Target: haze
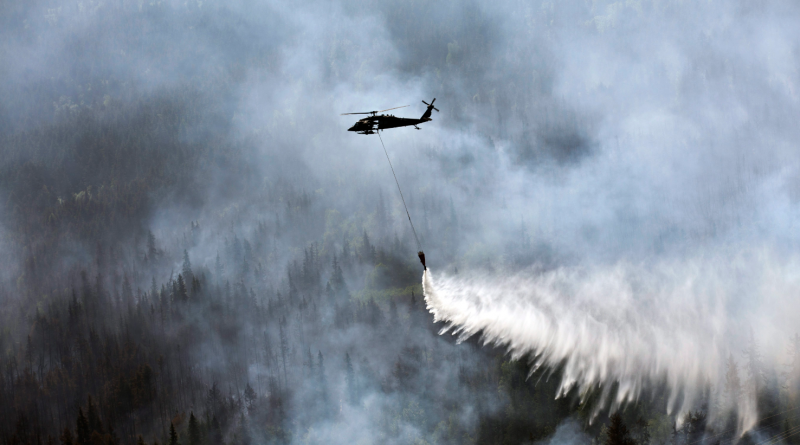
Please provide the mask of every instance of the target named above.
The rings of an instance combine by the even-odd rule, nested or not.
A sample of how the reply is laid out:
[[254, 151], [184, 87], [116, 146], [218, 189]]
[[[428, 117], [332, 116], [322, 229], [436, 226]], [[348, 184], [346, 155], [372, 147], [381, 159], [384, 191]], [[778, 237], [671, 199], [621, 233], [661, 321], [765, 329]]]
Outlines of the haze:
[[[800, 353], [798, 288], [800, 193], [799, 110], [800, 5], [790, 1], [661, 1], [589, 2], [146, 1], [0, 2], [0, 442], [5, 443], [382, 443], [602, 443], [614, 445], [615, 411], [637, 444], [796, 440]], [[360, 117], [340, 115], [410, 105], [391, 113], [417, 119], [436, 97], [432, 123], [382, 132], [430, 269], [423, 277], [408, 219], [378, 138], [345, 131]]]

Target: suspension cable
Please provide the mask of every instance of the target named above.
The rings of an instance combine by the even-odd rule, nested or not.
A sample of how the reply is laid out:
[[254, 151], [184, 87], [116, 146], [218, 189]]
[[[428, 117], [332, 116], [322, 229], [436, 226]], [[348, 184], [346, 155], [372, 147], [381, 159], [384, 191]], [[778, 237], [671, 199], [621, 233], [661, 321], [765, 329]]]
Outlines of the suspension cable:
[[422, 251], [421, 244], [418, 237], [412, 221], [405, 201], [402, 192], [401, 188], [387, 151], [385, 146], [380, 135], [380, 131], [376, 129], [376, 133], [377, 133], [381, 142], [383, 149], [397, 185], [398, 190], [400, 194], [406, 213], [419, 250]]

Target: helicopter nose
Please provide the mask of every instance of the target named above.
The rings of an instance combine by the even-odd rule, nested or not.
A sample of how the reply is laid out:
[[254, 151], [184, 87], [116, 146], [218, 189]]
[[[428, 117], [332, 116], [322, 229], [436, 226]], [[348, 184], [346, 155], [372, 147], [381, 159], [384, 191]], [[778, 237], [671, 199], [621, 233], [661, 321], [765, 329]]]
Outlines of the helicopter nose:
[[352, 127], [347, 130], [349, 131], [357, 131], [356, 126], [358, 125], [356, 125], [352, 126]]

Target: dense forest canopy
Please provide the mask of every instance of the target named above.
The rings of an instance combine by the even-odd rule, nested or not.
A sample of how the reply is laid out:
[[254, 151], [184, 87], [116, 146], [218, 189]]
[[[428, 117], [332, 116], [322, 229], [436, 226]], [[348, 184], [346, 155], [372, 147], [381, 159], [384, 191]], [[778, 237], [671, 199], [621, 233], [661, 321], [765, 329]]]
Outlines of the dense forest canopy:
[[[797, 443], [800, 437], [800, 354], [798, 284], [798, 116], [799, 6], [793, 2], [643, 0], [619, 2], [331, 1], [0, 1], [0, 444], [265, 444], [269, 443], [590, 444]], [[407, 127], [382, 134], [431, 269], [423, 286], [414, 237], [378, 139], [346, 132], [354, 120], [339, 114], [412, 104], [394, 113], [417, 118], [434, 96], [440, 111], [419, 132]]]

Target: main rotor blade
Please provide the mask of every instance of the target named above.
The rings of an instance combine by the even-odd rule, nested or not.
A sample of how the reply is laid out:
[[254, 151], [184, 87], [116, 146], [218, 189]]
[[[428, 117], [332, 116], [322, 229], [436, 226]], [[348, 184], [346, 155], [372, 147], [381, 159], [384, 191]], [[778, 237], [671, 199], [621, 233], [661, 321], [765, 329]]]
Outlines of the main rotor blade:
[[364, 112], [348, 113], [344, 113], [340, 115], [350, 115], [367, 114], [373, 114], [378, 112], [376, 111], [372, 111], [370, 112]]
[[391, 110], [396, 109], [407, 107], [410, 105], [404, 105], [406, 106], [401, 106], [388, 109], [378, 111], [378, 112], [382, 112]]

